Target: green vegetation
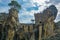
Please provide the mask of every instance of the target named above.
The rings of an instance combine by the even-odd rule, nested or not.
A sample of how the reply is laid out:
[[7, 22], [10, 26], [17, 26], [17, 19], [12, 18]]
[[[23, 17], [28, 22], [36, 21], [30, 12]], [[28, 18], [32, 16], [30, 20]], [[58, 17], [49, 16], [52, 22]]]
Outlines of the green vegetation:
[[11, 3], [7, 4], [12, 7], [10, 8], [13, 8], [19, 11], [20, 8], [21, 10], [21, 5], [16, 1], [11, 1]]

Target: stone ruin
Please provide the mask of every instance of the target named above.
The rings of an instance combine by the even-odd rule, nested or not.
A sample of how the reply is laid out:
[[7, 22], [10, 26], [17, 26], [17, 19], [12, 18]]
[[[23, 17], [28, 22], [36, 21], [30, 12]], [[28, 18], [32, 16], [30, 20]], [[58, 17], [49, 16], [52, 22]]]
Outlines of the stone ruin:
[[[57, 8], [53, 5], [51, 5], [51, 6], [47, 8], [41, 13], [39, 13], [35, 14], [35, 19], [36, 25], [40, 25], [42, 27], [40, 28], [39, 26], [39, 31], [43, 31], [41, 32], [40, 33], [41, 36], [39, 37], [43, 36], [45, 38], [53, 34], [54, 33], [55, 25], [54, 21], [56, 18], [57, 12], [58, 12]], [[38, 39], [41, 40], [41, 39], [42, 38]]]
[[[37, 13], [37, 14], [35, 14], [35, 24], [32, 24], [30, 25], [30, 24], [25, 24], [24, 25], [20, 23], [19, 23], [19, 21], [18, 21], [18, 11], [16, 9], [12, 8], [9, 10], [9, 13], [7, 14], [6, 13], [1, 13], [2, 16], [1, 16], [1, 18], [0, 18], [0, 40], [42, 40], [42, 39], [45, 39], [47, 37], [51, 35], [54, 33], [54, 28], [55, 26], [54, 26], [54, 20], [55, 20], [58, 11], [54, 5], [52, 5], [44, 10], [42, 13]], [[1, 19], [3, 19], [1, 20]], [[37, 31], [38, 31], [38, 32]], [[36, 34], [37, 33], [37, 34]]]

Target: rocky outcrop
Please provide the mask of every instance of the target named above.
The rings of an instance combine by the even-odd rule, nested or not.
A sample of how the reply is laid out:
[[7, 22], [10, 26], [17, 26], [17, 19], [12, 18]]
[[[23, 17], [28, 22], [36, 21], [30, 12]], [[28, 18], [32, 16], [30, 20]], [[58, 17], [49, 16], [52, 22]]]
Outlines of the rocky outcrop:
[[[18, 11], [16, 9], [12, 8], [9, 10], [9, 12], [8, 17], [6, 14], [6, 17], [4, 13], [3, 16], [1, 19], [3, 20], [2, 23], [3, 25], [4, 23], [4, 29], [3, 27], [4, 33], [3, 32], [4, 35], [2, 36], [6, 36], [5, 39], [8, 40], [12, 40], [14, 39], [12, 38], [16, 38], [16, 39], [13, 40], [17, 40], [21, 39], [22, 40], [26, 39], [24, 40], [42, 40], [42, 34], [45, 39], [46, 37], [51, 35], [52, 33], [53, 35], [54, 29], [54, 21], [56, 17], [58, 11], [54, 5], [51, 5], [51, 6], [47, 8], [41, 13], [35, 14], [35, 22], [37, 22], [33, 25], [32, 23], [31, 25], [27, 24], [26, 26], [26, 24], [22, 25], [24, 24], [21, 25], [18, 20]], [[20, 38], [18, 39], [16, 37], [18, 37]], [[1, 32], [2, 30], [3, 29], [0, 30]], [[0, 16], [1, 16], [1, 15], [0, 14]], [[4, 17], [5, 17], [5, 18], [4, 19]], [[0, 22], [1, 22], [1, 21], [0, 20]], [[1, 26], [1, 25], [0, 24], [0, 26]], [[18, 26], [19, 26], [19, 27], [18, 28]], [[37, 34], [38, 34], [38, 35], [37, 36]], [[39, 38], [38, 39], [38, 37], [39, 37]]]
[[[55, 27], [54, 23], [55, 25], [54, 21], [56, 17], [58, 11], [56, 7], [53, 5], [52, 5], [47, 8], [41, 13], [39, 13], [35, 14], [35, 21], [37, 25], [42, 25], [40, 26], [44, 28], [41, 30], [45, 30], [41, 32], [42, 31], [38, 31], [41, 33], [44, 32], [44, 38], [46, 38], [48, 36], [52, 35], [54, 32], [54, 27]], [[43, 34], [42, 33], [42, 35], [43, 35]], [[41, 36], [40, 37], [41, 39]]]

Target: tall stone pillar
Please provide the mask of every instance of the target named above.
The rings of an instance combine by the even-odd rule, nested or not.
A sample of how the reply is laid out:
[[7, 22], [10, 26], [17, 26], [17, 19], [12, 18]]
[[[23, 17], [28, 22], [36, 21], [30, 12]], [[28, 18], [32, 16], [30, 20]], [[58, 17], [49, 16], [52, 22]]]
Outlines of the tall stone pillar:
[[31, 40], [35, 40], [35, 36], [34, 33], [33, 33], [30, 39]]
[[48, 36], [52, 35], [54, 32], [54, 19], [53, 21], [54, 17], [53, 16], [49, 18], [47, 24], [47, 30], [46, 30], [48, 34], [46, 35]]
[[39, 40], [42, 40], [42, 26], [39, 26]]
[[[18, 26], [17, 24], [18, 20], [18, 12], [15, 8], [11, 8], [9, 11], [9, 15], [6, 21], [7, 24], [11, 26], [10, 27], [8, 26], [9, 27], [8, 32], [8, 33], [7, 36], [8, 34], [7, 40], [13, 40], [14, 35], [16, 30]], [[14, 29], [15, 29], [15, 30], [14, 31]]]
[[54, 22], [50, 22], [50, 26], [49, 30], [51, 31], [49, 31], [50, 35], [54, 33]]
[[46, 39], [47, 35], [47, 31], [48, 23], [44, 23], [44, 39]]
[[24, 24], [24, 33], [25, 37], [24, 35], [25, 39], [26, 40], [30, 39], [29, 38], [28, 33], [29, 35], [28, 30], [28, 26], [25, 26]]
[[25, 26], [24, 24], [24, 32], [28, 32], [28, 26]]
[[44, 39], [45, 39], [49, 36], [51, 36], [54, 32], [54, 22], [53, 21], [49, 21], [45, 23], [44, 26], [44, 32], [45, 30], [44, 35]]
[[15, 33], [13, 29], [9, 29], [8, 32], [8, 36], [6, 40], [13, 40], [14, 34]]
[[33, 25], [31, 28], [33, 29], [31, 29], [32, 33], [30, 40], [35, 40], [35, 35]]

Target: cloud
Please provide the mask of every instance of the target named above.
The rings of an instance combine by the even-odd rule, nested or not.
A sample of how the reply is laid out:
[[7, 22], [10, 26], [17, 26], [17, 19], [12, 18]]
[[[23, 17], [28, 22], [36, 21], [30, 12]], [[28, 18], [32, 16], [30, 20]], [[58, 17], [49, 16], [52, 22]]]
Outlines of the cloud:
[[50, 0], [50, 3], [57, 4], [59, 4], [60, 2], [60, 0]]
[[[34, 19], [34, 13], [39, 13], [43, 11], [45, 9], [52, 4], [53, 4], [57, 7], [58, 11], [57, 18], [56, 16], [56, 21], [57, 21], [59, 16], [58, 16], [60, 13], [60, 2], [59, 4], [60, 0], [42, 0], [44, 1], [40, 0], [15, 0], [19, 2], [19, 5], [20, 3], [22, 7], [19, 13], [19, 18], [20, 22], [27, 23], [31, 23], [31, 19]], [[8, 3], [12, 0], [0, 0], [0, 12], [8, 12], [9, 6], [8, 8]], [[59, 20], [60, 20], [60, 19], [59, 18]]]
[[56, 18], [55, 22], [56, 22], [60, 21], [60, 13]]
[[39, 5], [45, 5], [46, 3], [44, 2], [49, 2], [49, 0], [42, 0], [44, 1], [40, 0], [33, 0], [34, 4], [35, 2]]
[[34, 19], [34, 14], [35, 13], [31, 12], [24, 11], [24, 12], [19, 14], [19, 19], [21, 23], [31, 23], [31, 19]]
[[58, 14], [60, 14], [60, 3], [56, 5], [56, 6], [58, 10]]
[[0, 0], [0, 12], [4, 12], [8, 13], [9, 12], [9, 8], [10, 8], [8, 5], [8, 3], [11, 1], [9, 0]]
[[2, 0], [0, 0], [1, 3]]
[[5, 6], [4, 7], [0, 7], [0, 13], [4, 12], [7, 13], [9, 12], [9, 7]]
[[[58, 11], [58, 13], [55, 21], [56, 21], [60, 20], [59, 18], [58, 20], [59, 16], [58, 16], [60, 13], [60, 6], [59, 2], [60, 2], [59, 0], [42, 0], [44, 1], [40, 0], [30, 0], [30, 2], [28, 2], [25, 0], [27, 3], [23, 5], [23, 6], [25, 11], [21, 13], [24, 13], [21, 15], [26, 15], [28, 17], [27, 15], [29, 15], [33, 17], [30, 19], [34, 18], [34, 13], [36, 13], [41, 12], [49, 6], [53, 4], [57, 7]], [[36, 7], [35, 10], [34, 7]], [[36, 10], [35, 11], [36, 8], [38, 9]], [[27, 5], [26, 6], [26, 4], [27, 4]], [[31, 4], [32, 4], [32, 5], [31, 6]], [[29, 5], [30, 5], [30, 6], [29, 7]], [[24, 6], [25, 6], [26, 7], [24, 7]], [[30, 17], [29, 16], [29, 18], [30, 18]], [[22, 17], [22, 19], [23, 19], [23, 18]], [[28, 21], [28, 18], [27, 19]]]
[[56, 18], [55, 21], [56, 22], [60, 21], [60, 3], [56, 5], [57, 9], [58, 9], [58, 13]]
[[[45, 3], [50, 1], [48, 0], [42, 0], [44, 1], [40, 0], [27, 0], [29, 1], [25, 0], [23, 0], [21, 1], [25, 3], [21, 3], [24, 5], [22, 5], [22, 9], [20, 11], [19, 17], [20, 23], [21, 21], [26, 23], [27, 21], [27, 23], [31, 22], [31, 19], [34, 19], [34, 13], [38, 13], [42, 12], [45, 8], [49, 6], [50, 4], [48, 5]], [[25, 15], [26, 17], [27, 18], [24, 17]], [[30, 17], [29, 18], [29, 16], [30, 16]]]
[[11, 0], [0, 0], [0, 6], [1, 4], [7, 6], [8, 6], [8, 2], [9, 4]]

